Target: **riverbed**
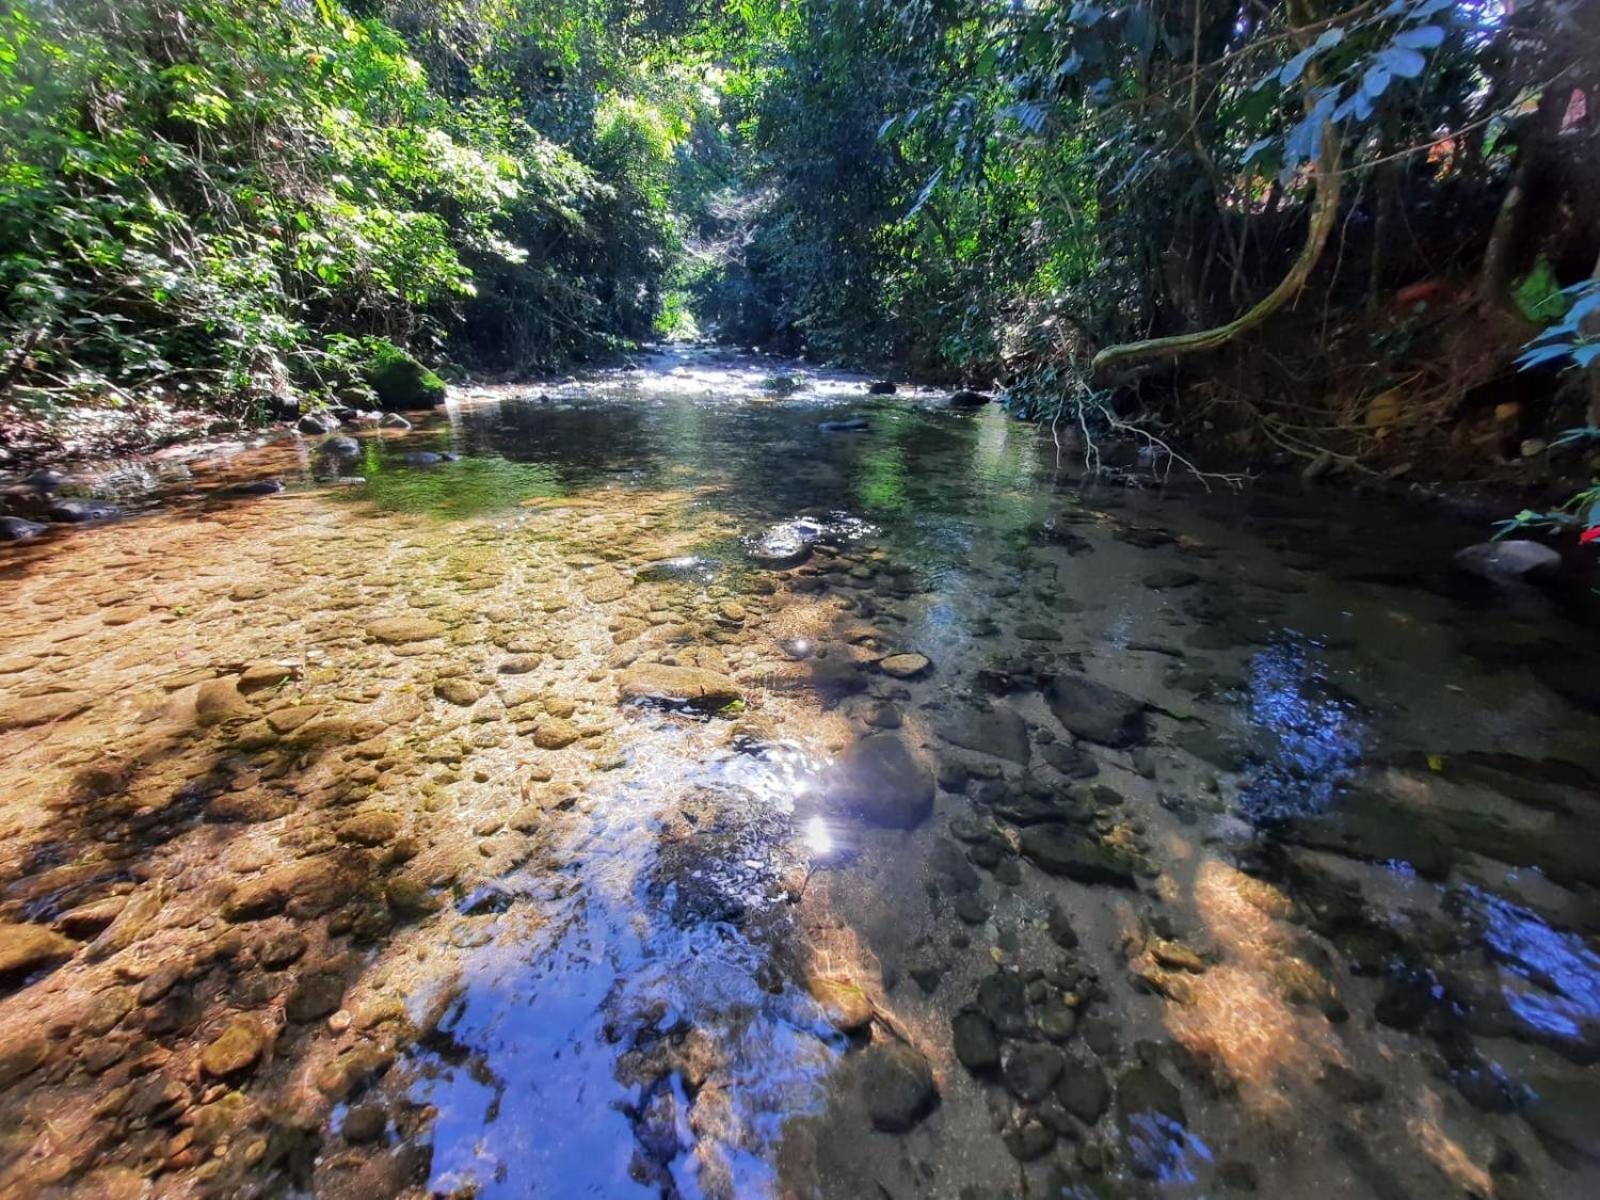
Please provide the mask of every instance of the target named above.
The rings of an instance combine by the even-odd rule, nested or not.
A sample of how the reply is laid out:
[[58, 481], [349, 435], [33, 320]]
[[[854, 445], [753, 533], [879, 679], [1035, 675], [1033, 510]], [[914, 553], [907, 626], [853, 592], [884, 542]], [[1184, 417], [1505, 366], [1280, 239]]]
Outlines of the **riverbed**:
[[1486, 531], [1435, 513], [1331, 492], [1092, 477], [1051, 432], [917, 388], [869, 397], [864, 379], [751, 356], [682, 348], [559, 384], [467, 387], [414, 425], [288, 439], [105, 477], [124, 514], [0, 552], [0, 1195], [10, 1196], [977, 1197], [1068, 1196], [1587, 1197], [1600, 1190], [1600, 644], [1586, 594], [1463, 576], [1450, 555]]

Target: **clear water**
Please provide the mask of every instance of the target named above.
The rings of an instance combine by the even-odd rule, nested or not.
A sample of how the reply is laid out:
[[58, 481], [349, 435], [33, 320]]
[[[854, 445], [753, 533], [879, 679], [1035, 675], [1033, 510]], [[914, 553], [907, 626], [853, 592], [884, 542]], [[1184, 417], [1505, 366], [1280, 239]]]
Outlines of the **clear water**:
[[[411, 432], [366, 429], [346, 459], [299, 440], [126, 470], [100, 482], [130, 515], [0, 552], [0, 948], [16, 966], [0, 985], [0, 1181], [15, 1195], [937, 1196], [1223, 1194], [1253, 1179], [1263, 1195], [1592, 1195], [1598, 1154], [1600, 723], [1593, 708], [1600, 649], [1586, 592], [1499, 588], [1454, 574], [1448, 556], [1483, 531], [1427, 512], [1347, 496], [1088, 483], [1047, 435], [993, 411], [952, 412], [930, 391], [868, 398], [859, 378], [686, 349], [559, 386], [468, 388]], [[930, 815], [906, 830], [844, 807], [834, 760], [887, 730], [939, 781]], [[1078, 746], [1047, 701], [1051, 678], [1084, 675], [1142, 702], [1150, 737], [1139, 747]], [[1040, 869], [1029, 823], [1094, 768], [1061, 822], [1127, 868], [1127, 886], [1085, 883]], [[741, 697], [714, 713], [619, 703], [621, 683], [648, 662], [712, 671]], [[1030, 1045], [1106, 1075], [1104, 1114], [1073, 1115], [1017, 1065]], [[972, 1073], [956, 1056], [951, 1018], [974, 1005], [1003, 1027], [1001, 1071]], [[773, 525], [805, 518], [823, 532], [803, 565], [763, 570], [750, 551]], [[884, 1071], [899, 1046], [928, 1066], [926, 1085]], [[258, 1032], [252, 1053], [217, 1041], [240, 1018]], [[931, 660], [905, 679], [878, 665], [897, 651]], [[234, 486], [271, 475], [284, 492], [242, 497]], [[1071, 949], [1051, 937], [1057, 908], [1077, 931]], [[824, 433], [818, 423], [858, 416], [868, 430]], [[842, 984], [854, 1017], [818, 1002]], [[400, 637], [382, 620], [426, 621]]]

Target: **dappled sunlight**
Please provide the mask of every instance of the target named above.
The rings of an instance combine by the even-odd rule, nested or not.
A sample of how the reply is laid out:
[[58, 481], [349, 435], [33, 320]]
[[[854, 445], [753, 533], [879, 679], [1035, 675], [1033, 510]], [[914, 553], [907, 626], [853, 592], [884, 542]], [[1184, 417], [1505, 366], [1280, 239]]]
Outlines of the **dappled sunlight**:
[[1459, 1136], [1447, 1132], [1444, 1097], [1434, 1088], [1422, 1088], [1416, 1096], [1417, 1112], [1405, 1121], [1406, 1132], [1413, 1144], [1436, 1166], [1443, 1177], [1466, 1194], [1495, 1195], [1495, 1186], [1490, 1173], [1482, 1164], [1474, 1150], [1462, 1145]]
[[1322, 1062], [1341, 1060], [1343, 1056], [1323, 1016], [1294, 1008], [1284, 997], [1284, 985], [1273, 980], [1286, 964], [1304, 965], [1291, 954], [1288, 931], [1270, 913], [1272, 899], [1265, 907], [1256, 893], [1267, 887], [1213, 857], [1200, 862], [1193, 886], [1193, 903], [1209, 940], [1215, 944], [1222, 960], [1192, 982], [1193, 1003], [1170, 1006], [1165, 1020], [1176, 1037], [1192, 1049], [1219, 1060], [1239, 1086], [1242, 1102], [1266, 1116], [1281, 1118], [1294, 1110], [1298, 1089], [1315, 1076]]

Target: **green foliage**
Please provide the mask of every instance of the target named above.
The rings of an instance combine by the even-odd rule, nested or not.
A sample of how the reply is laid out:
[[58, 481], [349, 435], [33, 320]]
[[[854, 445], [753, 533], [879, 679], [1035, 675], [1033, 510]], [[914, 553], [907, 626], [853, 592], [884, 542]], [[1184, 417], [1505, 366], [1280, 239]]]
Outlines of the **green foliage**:
[[[713, 335], [836, 359], [878, 360], [1009, 387], [1019, 408], [1043, 415], [1083, 388], [1077, 365], [1105, 343], [1219, 324], [1269, 293], [1293, 259], [1319, 179], [1345, 179], [1339, 253], [1347, 233], [1380, 226], [1384, 196], [1453, 213], [1491, 214], [1539, 89], [1553, 79], [1590, 86], [1580, 29], [1597, 0], [1550, 0], [1515, 12], [1449, 0], [1273, 0], [1260, 4], [1151, 0], [998, 5], [984, 0], [744, 0], [729, 6], [631, 0], [78, 0], [12, 0], [0, 31], [0, 404], [127, 403], [196, 395], [258, 415], [298, 395], [328, 395], [352, 379], [350, 356], [375, 337], [425, 361], [512, 372], [554, 367], [656, 336]], [[1559, 333], [1529, 351], [1555, 358]], [[1446, 166], [1424, 154], [1448, 142]]]
[[[1523, 370], [1552, 363], [1563, 369], [1594, 370], [1600, 356], [1600, 280], [1592, 279], [1559, 291], [1548, 293], [1544, 309], [1553, 322], [1529, 343], [1518, 361]], [[1578, 491], [1553, 513], [1524, 510], [1500, 524], [1498, 537], [1529, 528], [1600, 530], [1600, 480], [1586, 489]], [[1600, 428], [1582, 427], [1569, 430], [1552, 443], [1552, 449], [1600, 440]]]
[[1590, 279], [1562, 290], [1543, 294], [1538, 309], [1550, 323], [1524, 350], [1518, 364], [1525, 368], [1556, 361], [1560, 365], [1587, 368], [1600, 360], [1600, 280]]
[[452, 5], [259, 0], [15, 0], [0, 16], [0, 382], [8, 397], [123, 404], [190, 397], [253, 414], [328, 387], [337, 375], [335, 335], [374, 336], [437, 359], [453, 335], [457, 355], [500, 369], [547, 367], [650, 332], [678, 246], [669, 195], [675, 148], [687, 118], [631, 93], [642, 11], [594, 3], [537, 5], [519, 0], [462, 0]]
[[[725, 273], [700, 285], [702, 313], [739, 341], [766, 336], [831, 357], [898, 358], [979, 378], [1022, 375], [1080, 359], [1094, 345], [1217, 324], [1247, 308], [1281, 279], [1305, 224], [1318, 158], [1338, 147], [1348, 212], [1338, 237], [1372, 227], [1378, 196], [1403, 184], [1418, 205], [1503, 186], [1507, 145], [1517, 141], [1512, 118], [1551, 74], [1579, 71], [1584, 51], [1561, 37], [1591, 0], [1554, 0], [1551, 20], [1446, 0], [1288, 0], [1251, 6], [1170, 0], [1001, 6], [979, 0], [812, 0], [748, 15], [740, 84], [725, 91], [724, 107], [747, 160], [743, 208]], [[1452, 128], [1450, 169], [1430, 167], [1425, 154]], [[1400, 162], [1385, 181], [1375, 172]]]
[[1546, 256], [1540, 255], [1530, 272], [1513, 285], [1512, 298], [1520, 312], [1530, 321], [1551, 322], [1561, 317], [1568, 305], [1551, 264]]

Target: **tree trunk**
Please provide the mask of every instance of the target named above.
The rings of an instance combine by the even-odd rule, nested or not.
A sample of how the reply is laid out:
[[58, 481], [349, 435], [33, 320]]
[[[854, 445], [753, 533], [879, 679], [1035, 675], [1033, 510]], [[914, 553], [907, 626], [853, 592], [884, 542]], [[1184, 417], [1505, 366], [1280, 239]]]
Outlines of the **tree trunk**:
[[1535, 112], [1528, 117], [1522, 129], [1516, 168], [1509, 188], [1502, 202], [1485, 249], [1479, 287], [1480, 300], [1489, 305], [1504, 306], [1508, 303], [1511, 286], [1521, 260], [1531, 196], [1541, 184], [1549, 144], [1559, 129], [1570, 95], [1569, 89], [1552, 86], [1544, 89]]
[[1341, 190], [1339, 143], [1337, 131], [1327, 124], [1322, 131], [1322, 152], [1313, 182], [1315, 191], [1305, 243], [1297, 260], [1275, 289], [1248, 311], [1224, 325], [1192, 333], [1143, 340], [1110, 347], [1096, 354], [1091, 365], [1096, 376], [1152, 359], [1169, 358], [1216, 349], [1261, 324], [1303, 289], [1323, 252], [1336, 221]]

